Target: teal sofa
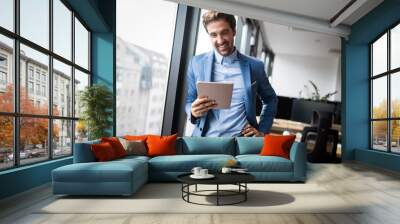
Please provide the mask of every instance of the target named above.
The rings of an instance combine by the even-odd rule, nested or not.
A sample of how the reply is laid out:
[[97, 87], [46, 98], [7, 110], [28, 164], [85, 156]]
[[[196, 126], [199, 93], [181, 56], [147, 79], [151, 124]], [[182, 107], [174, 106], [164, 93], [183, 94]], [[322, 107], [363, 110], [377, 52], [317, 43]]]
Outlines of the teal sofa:
[[96, 162], [89, 145], [99, 142], [95, 141], [75, 144], [74, 163], [52, 170], [52, 185], [54, 194], [83, 195], [132, 195], [143, 185], [148, 182], [176, 181], [176, 177], [181, 174], [190, 172], [193, 167], [199, 166], [208, 169], [212, 172], [217, 172], [230, 160], [236, 160], [242, 168], [247, 168], [249, 172], [255, 176], [257, 182], [306, 182], [306, 151], [303, 143], [295, 142], [292, 146], [289, 159], [273, 156], [258, 156], [263, 145], [263, 137], [249, 138], [244, 137], [232, 138], [186, 137], [177, 139], [177, 155], [151, 157], [141, 156], [128, 156], [121, 159], [105, 162]]

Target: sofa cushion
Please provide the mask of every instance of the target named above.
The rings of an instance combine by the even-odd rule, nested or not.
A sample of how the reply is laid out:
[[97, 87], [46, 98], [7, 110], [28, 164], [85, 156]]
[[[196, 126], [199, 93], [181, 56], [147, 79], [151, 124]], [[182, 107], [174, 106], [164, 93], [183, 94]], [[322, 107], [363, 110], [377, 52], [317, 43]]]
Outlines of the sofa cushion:
[[139, 159], [131, 159], [130, 161], [124, 160], [119, 160], [104, 162], [79, 163], [67, 165], [56, 169], [52, 171], [53, 181], [62, 182], [128, 182], [132, 181], [133, 172], [134, 173], [143, 172], [142, 175], [148, 176], [147, 171], [145, 174], [143, 171], [148, 169], [143, 168], [147, 166], [146, 162]]
[[208, 155], [183, 155], [167, 156], [163, 156], [155, 157], [149, 160], [149, 170], [153, 172], [156, 171], [171, 172], [169, 171], [180, 172], [191, 172], [192, 167], [202, 167], [208, 169], [212, 172], [218, 171], [226, 164], [229, 159], [236, 159], [230, 155], [220, 155], [210, 154]]
[[239, 155], [235, 157], [238, 161], [241, 168], [247, 168], [249, 172], [292, 172], [293, 170], [293, 164], [291, 160], [286, 159], [282, 157], [272, 156], [249, 155]]
[[264, 144], [262, 149], [260, 153], [261, 156], [279, 156], [284, 158], [289, 159], [290, 150], [292, 145], [295, 140], [296, 136], [294, 135], [274, 135], [267, 134], [264, 138]]
[[118, 158], [115, 151], [110, 143], [106, 142], [104, 142], [97, 144], [93, 144], [91, 145], [91, 149], [96, 159], [96, 161], [100, 161], [101, 162], [113, 160], [117, 158]]
[[115, 160], [112, 162], [125, 162], [129, 163], [129, 162], [137, 160], [139, 161], [148, 162], [148, 160], [151, 158], [146, 156], [133, 155], [129, 155], [131, 156], [126, 156], [126, 157]]
[[147, 155], [147, 151], [146, 144], [144, 141], [140, 140], [127, 140], [123, 138], [119, 138], [120, 141], [124, 148], [126, 152], [126, 155], [139, 155], [143, 156]]
[[224, 137], [182, 137], [178, 142], [178, 154], [192, 155], [207, 154], [219, 154], [234, 155], [235, 151], [235, 145], [234, 138]]
[[104, 137], [102, 138], [101, 139], [102, 143], [104, 142], [108, 142], [112, 147], [114, 151], [117, 158], [121, 158], [126, 156], [126, 152], [123, 146], [117, 137]]
[[259, 154], [263, 146], [264, 142], [264, 138], [262, 137], [237, 137], [236, 139], [237, 143], [236, 150], [236, 155], [253, 154]]
[[149, 135], [141, 135], [137, 136], [131, 135], [126, 135], [123, 137], [127, 140], [137, 140], [146, 141], [146, 140], [148, 136]]
[[147, 137], [146, 143], [148, 148], [148, 156], [154, 157], [155, 156], [171, 155], [175, 155], [176, 153], [176, 144], [177, 134], [173, 134], [175, 135], [166, 136], [150, 135]]

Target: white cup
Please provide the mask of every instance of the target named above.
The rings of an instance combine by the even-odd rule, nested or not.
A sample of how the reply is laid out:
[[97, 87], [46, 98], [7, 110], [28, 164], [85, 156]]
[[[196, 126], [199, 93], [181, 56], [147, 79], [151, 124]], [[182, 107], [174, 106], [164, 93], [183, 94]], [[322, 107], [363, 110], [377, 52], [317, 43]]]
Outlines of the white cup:
[[222, 167], [222, 168], [221, 172], [224, 173], [229, 173], [233, 170], [231, 168], [227, 167]]
[[285, 135], [290, 135], [290, 132], [286, 130], [282, 132], [284, 133], [281, 135], [287, 136]]
[[200, 175], [201, 175], [200, 171], [202, 170], [202, 167], [196, 167], [192, 168], [191, 172], [195, 175], [199, 176]]
[[200, 176], [207, 176], [208, 174], [208, 169], [201, 169], [200, 172]]

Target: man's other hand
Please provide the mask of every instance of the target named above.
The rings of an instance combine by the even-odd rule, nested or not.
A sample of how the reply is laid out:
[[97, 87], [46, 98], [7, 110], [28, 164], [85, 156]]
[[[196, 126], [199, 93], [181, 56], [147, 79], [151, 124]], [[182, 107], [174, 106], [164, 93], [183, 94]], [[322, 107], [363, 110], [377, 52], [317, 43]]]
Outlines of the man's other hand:
[[197, 98], [192, 104], [191, 112], [193, 117], [198, 118], [202, 117], [203, 116], [207, 113], [207, 111], [216, 107], [217, 105], [216, 101], [212, 99], [210, 99], [206, 96], [201, 96]]
[[259, 131], [255, 128], [250, 125], [251, 124], [247, 124], [242, 130], [242, 132], [241, 132], [244, 137], [251, 137], [249, 136], [258, 137], [264, 137], [264, 133]]

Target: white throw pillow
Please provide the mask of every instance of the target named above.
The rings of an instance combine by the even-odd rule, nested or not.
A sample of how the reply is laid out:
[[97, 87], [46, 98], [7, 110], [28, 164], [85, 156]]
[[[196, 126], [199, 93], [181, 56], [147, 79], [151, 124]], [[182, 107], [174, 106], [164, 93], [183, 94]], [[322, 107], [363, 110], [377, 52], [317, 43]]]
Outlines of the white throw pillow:
[[126, 151], [127, 155], [137, 155], [146, 156], [147, 154], [147, 149], [145, 144], [144, 141], [138, 140], [127, 140], [123, 138], [119, 138], [120, 141], [122, 145]]

